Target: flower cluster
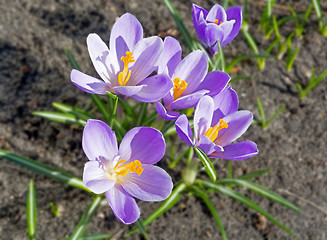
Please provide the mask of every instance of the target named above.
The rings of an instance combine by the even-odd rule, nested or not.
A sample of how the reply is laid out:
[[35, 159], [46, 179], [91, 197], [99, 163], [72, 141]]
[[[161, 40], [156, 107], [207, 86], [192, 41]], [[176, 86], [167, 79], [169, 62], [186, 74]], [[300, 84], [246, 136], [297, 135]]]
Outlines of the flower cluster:
[[[87, 39], [87, 46], [92, 63], [102, 80], [87, 75], [77, 70], [71, 70], [71, 81], [83, 91], [94, 94], [104, 94], [111, 92], [121, 98], [129, 97], [142, 102], [156, 102], [156, 110], [161, 117], [169, 121], [176, 120], [175, 125], [178, 136], [190, 146], [200, 148], [209, 158], [221, 158], [231, 160], [242, 160], [256, 155], [258, 151], [255, 143], [250, 141], [232, 143], [245, 132], [251, 123], [253, 117], [250, 111], [243, 110], [238, 112], [238, 98], [236, 93], [229, 85], [230, 75], [220, 70], [208, 72], [208, 59], [207, 54], [199, 50], [193, 51], [182, 60], [182, 49], [177, 40], [171, 37], [167, 37], [163, 40], [156, 36], [143, 39], [143, 29], [140, 23], [133, 15], [126, 13], [118, 19], [112, 28], [108, 47], [97, 34], [90, 34]], [[128, 131], [118, 146], [115, 134], [106, 123], [96, 120], [88, 120], [84, 130], [82, 143], [85, 154], [89, 160], [85, 165], [83, 179], [85, 186], [95, 193], [100, 194], [104, 193], [115, 216], [122, 222], [127, 224], [135, 222], [139, 217], [140, 211], [134, 198], [146, 201], [160, 201], [166, 199], [171, 193], [173, 186], [170, 176], [162, 169], [154, 165], [165, 155], [165, 143], [162, 133], [154, 128], [146, 127], [136, 127]], [[217, 41], [224, 46], [236, 36], [240, 28], [242, 17], [241, 9], [237, 7], [230, 8], [225, 11], [221, 6], [215, 5], [209, 12], [193, 4], [193, 15], [194, 25], [201, 42], [211, 56], [218, 51]], [[194, 136], [186, 115], [178, 112], [195, 106], [194, 119]]]

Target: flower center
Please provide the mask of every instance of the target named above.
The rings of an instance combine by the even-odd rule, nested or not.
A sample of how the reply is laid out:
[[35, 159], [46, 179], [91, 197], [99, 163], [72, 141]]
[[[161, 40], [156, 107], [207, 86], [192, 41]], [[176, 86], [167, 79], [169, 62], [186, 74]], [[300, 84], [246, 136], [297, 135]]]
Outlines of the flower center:
[[134, 62], [135, 62], [135, 60], [133, 56], [133, 53], [129, 51], [126, 51], [126, 57], [124, 56], [122, 56], [120, 60], [124, 62], [124, 67], [123, 71], [119, 73], [118, 78], [118, 82], [120, 86], [125, 86], [129, 79], [132, 71], [128, 70], [128, 64]]
[[187, 87], [187, 82], [186, 84], [185, 80], [180, 80], [180, 78], [176, 78], [173, 80], [174, 86], [173, 90], [174, 94], [174, 100], [178, 99], [180, 97]]
[[224, 22], [217, 20], [219, 19], [215, 19], [214, 23], [218, 25], [220, 25]]
[[114, 172], [118, 175], [123, 176], [127, 175], [130, 171], [130, 173], [136, 172], [139, 176], [143, 171], [142, 164], [139, 160], [136, 160], [132, 162], [125, 164], [121, 164], [127, 161], [126, 160], [122, 160], [118, 162], [114, 168]]
[[210, 141], [214, 142], [218, 135], [218, 133], [221, 129], [228, 128], [228, 125], [224, 120], [220, 119], [219, 122], [219, 124], [209, 128], [204, 135], [210, 139]]

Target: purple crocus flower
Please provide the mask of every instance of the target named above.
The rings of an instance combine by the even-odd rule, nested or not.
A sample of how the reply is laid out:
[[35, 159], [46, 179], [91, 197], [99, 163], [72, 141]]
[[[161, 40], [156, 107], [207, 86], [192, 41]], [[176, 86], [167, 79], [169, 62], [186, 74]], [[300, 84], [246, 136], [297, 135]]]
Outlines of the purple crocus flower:
[[194, 137], [186, 116], [182, 115], [177, 119], [175, 124], [177, 132], [181, 139], [189, 145], [198, 147], [207, 154], [208, 157], [213, 158], [221, 158], [229, 160], [241, 160], [249, 158], [257, 154], [258, 150], [256, 144], [251, 141], [245, 141], [231, 144], [245, 132], [252, 122], [253, 116], [251, 112], [246, 110], [237, 111], [238, 107], [238, 100], [236, 92], [230, 87], [229, 87], [213, 98], [209, 96], [204, 96], [199, 102], [195, 110], [194, 117]]
[[108, 91], [124, 97], [130, 97], [143, 102], [154, 102], [163, 97], [173, 86], [169, 78], [163, 74], [156, 75], [148, 77], [155, 69], [163, 49], [163, 42], [159, 37], [155, 36], [143, 39], [143, 29], [139, 21], [133, 15], [126, 13], [119, 18], [112, 27], [109, 44], [110, 50], [97, 34], [90, 34], [87, 38], [87, 44], [90, 57], [95, 68], [102, 80], [89, 76], [77, 70], [72, 70], [71, 75], [71, 81], [78, 87], [86, 92], [94, 94], [104, 94]]
[[239, 31], [241, 27], [242, 23], [242, 8], [237, 6], [228, 8], [225, 12], [223, 7], [218, 4], [214, 5], [209, 12], [205, 9], [194, 4], [193, 4], [192, 8], [193, 12], [193, 21], [196, 32], [202, 44], [206, 49], [211, 56], [218, 52], [218, 46], [217, 41], [219, 41], [222, 47], [224, 46], [235, 38]]
[[84, 129], [82, 143], [83, 149], [89, 160], [84, 166], [83, 181], [87, 188], [97, 194], [105, 193], [108, 202], [113, 212], [117, 219], [126, 224], [134, 223], [139, 217], [140, 210], [134, 197], [146, 201], [160, 201], [166, 199], [171, 193], [173, 185], [171, 177], [162, 168], [152, 165], [159, 161], [163, 156], [165, 152], [165, 143], [162, 135], [158, 130], [148, 127], [140, 127], [134, 128], [127, 132], [118, 149], [117, 142], [115, 134], [108, 125], [101, 121], [89, 119]]
[[220, 71], [213, 71], [207, 74], [208, 68], [208, 60], [206, 54], [202, 51], [198, 50], [190, 53], [181, 61], [182, 50], [178, 41], [171, 37], [166, 37], [164, 41], [164, 51], [160, 62], [158, 66], [158, 73], [162, 73], [167, 74], [174, 86], [163, 98], [162, 102], [157, 102], [156, 107], [159, 115], [163, 118], [169, 120], [173, 120], [178, 118], [180, 114], [174, 110], [190, 108], [195, 107], [201, 97], [206, 94], [212, 96], [219, 93], [226, 85], [230, 79], [230, 77], [227, 73]]

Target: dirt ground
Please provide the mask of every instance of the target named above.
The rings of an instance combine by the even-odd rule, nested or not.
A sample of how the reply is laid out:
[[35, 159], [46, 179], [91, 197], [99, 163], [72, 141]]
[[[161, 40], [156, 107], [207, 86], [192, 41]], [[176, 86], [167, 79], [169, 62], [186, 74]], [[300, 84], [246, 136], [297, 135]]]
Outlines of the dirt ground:
[[[89, 33], [98, 33], [104, 41], [108, 41], [110, 30], [116, 18], [126, 12], [134, 14], [141, 21], [146, 36], [169, 33], [182, 40], [168, 11], [160, 0], [101, 1], [53, 0], [42, 1], [16, 0], [0, 0], [0, 147], [67, 171], [81, 178], [86, 158], [81, 147], [82, 128], [50, 122], [31, 115], [36, 110], [53, 110], [51, 102], [85, 105], [89, 100], [87, 95], [71, 84], [69, 76], [71, 68], [63, 50], [64, 45], [70, 48], [83, 70], [93, 76], [97, 76], [90, 61], [86, 46], [86, 38]], [[241, 162], [232, 162], [235, 176], [259, 169], [272, 169], [271, 173], [255, 180], [257, 182], [280, 194], [304, 210], [299, 214], [280, 206], [244, 189], [238, 189], [252, 199], [300, 236], [300, 240], [327, 240], [327, 147], [327, 90], [326, 79], [303, 101], [296, 96], [295, 82], [307, 84], [313, 67], [320, 73], [327, 68], [327, 39], [318, 33], [317, 21], [313, 12], [304, 31], [304, 38], [294, 41], [301, 49], [291, 72], [285, 70], [286, 60], [268, 59], [264, 71], [259, 71], [255, 60], [243, 61], [236, 75], [252, 75], [255, 84], [249, 80], [241, 80], [233, 84], [239, 95], [241, 109], [249, 109], [258, 117], [255, 97], [259, 96], [268, 117], [285, 103], [287, 108], [265, 131], [259, 125], [252, 125], [242, 139], [250, 139], [257, 143], [260, 152], [258, 156]], [[36, 189], [38, 213], [37, 239], [58, 239], [70, 236], [85, 208], [91, 201], [91, 196], [83, 192], [27, 170], [0, 158], [0, 185], [2, 189], [0, 199], [0, 239], [27, 239], [25, 207], [28, 181], [34, 178]], [[205, 205], [198, 199], [192, 196], [183, 195], [179, 203], [147, 228], [151, 239], [221, 239], [214, 221]], [[212, 200], [218, 209], [229, 239], [246, 240], [268, 239], [273, 240], [294, 239], [269, 221], [264, 225], [258, 225], [258, 215], [252, 210], [233, 200], [219, 194], [211, 194]], [[89, 226], [86, 233], [122, 233], [133, 227], [122, 224], [113, 216], [108, 204], [104, 201]], [[250, 1], [248, 13], [249, 28], [263, 52], [272, 40], [266, 40], [258, 30], [258, 24], [264, 8], [264, 1]], [[228, 62], [236, 56], [252, 53], [243, 37], [241, 34], [223, 49]], [[291, 1], [279, 0], [273, 10], [277, 17], [288, 16], [287, 2], [291, 4], [297, 12], [305, 12], [309, 0]], [[191, 1], [172, 1], [179, 11], [187, 27], [195, 37], [191, 13]], [[143, 219], [161, 204], [139, 202]], [[220, 161], [216, 164], [218, 177], [226, 176], [227, 161]], [[295, 23], [291, 22], [281, 28], [281, 33], [284, 37], [295, 30]], [[54, 218], [49, 205], [50, 201], [59, 206], [60, 216]], [[194, 1], [205, 8], [210, 8], [215, 1]], [[175, 182], [180, 179], [179, 170], [168, 170]], [[327, 1], [321, 1], [323, 11], [327, 12]], [[142, 239], [141, 235], [135, 234], [130, 239]], [[168, 159], [164, 157], [162, 165], [166, 166]]]

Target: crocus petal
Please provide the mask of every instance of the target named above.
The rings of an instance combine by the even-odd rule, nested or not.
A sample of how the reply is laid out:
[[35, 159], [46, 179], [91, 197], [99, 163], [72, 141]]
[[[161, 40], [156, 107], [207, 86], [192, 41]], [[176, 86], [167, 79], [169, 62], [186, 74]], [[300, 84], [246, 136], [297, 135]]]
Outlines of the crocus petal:
[[135, 45], [143, 38], [143, 28], [139, 21], [138, 21], [136, 17], [129, 13], [126, 13], [120, 17], [115, 23], [112, 28], [110, 36], [110, 50], [116, 51], [116, 39], [120, 37], [124, 39], [124, 41], [129, 49], [134, 49]]
[[173, 88], [173, 84], [169, 77], [165, 74], [158, 74], [160, 75], [155, 75], [148, 78], [147, 78], [139, 83], [139, 85], [144, 86], [140, 92], [131, 97], [135, 99], [136, 100], [143, 102], [153, 102], [157, 101], [165, 96], [169, 91], [169, 90]]
[[228, 42], [226, 40], [230, 34], [233, 28], [233, 26], [235, 22], [235, 20], [230, 20], [225, 22], [218, 26], [222, 29], [222, 30], [224, 34], [224, 36], [222, 40], [219, 41], [221, 41], [221, 45], [222, 47], [226, 45]]
[[136, 94], [140, 92], [145, 86], [146, 85], [141, 85], [139, 86], [117, 86], [113, 88], [116, 93], [122, 96], [127, 97], [131, 97]]
[[185, 114], [183, 114], [176, 120], [175, 125], [176, 131], [179, 137], [186, 143], [191, 146], [194, 146], [193, 141], [193, 134], [189, 124], [189, 122]]
[[200, 140], [200, 136], [204, 135], [209, 128], [211, 124], [212, 117], [214, 106], [213, 99], [209, 96], [203, 96], [205, 97], [201, 98], [195, 110], [194, 117], [194, 125], [195, 141], [197, 142]]
[[200, 84], [203, 80], [207, 72], [208, 68], [208, 60], [206, 55], [203, 51], [197, 50], [196, 50], [187, 55], [178, 65], [176, 68], [174, 73], [172, 79], [179, 78], [187, 83], [187, 86], [185, 90], [182, 94], [181, 96], [184, 96], [192, 93]]
[[100, 194], [105, 192], [112, 188], [114, 185], [115, 183], [116, 182], [108, 178], [107, 173], [101, 167], [101, 163], [98, 161], [89, 161], [84, 165], [83, 181], [86, 187], [96, 194]]
[[208, 14], [206, 18], [206, 20], [211, 22], [215, 22], [216, 18], [219, 22], [225, 22], [227, 18], [226, 13], [223, 7], [218, 4], [215, 4], [211, 9]]
[[196, 146], [200, 148], [206, 155], [208, 155], [215, 151], [215, 149], [216, 145], [207, 137], [203, 135], [200, 138], [200, 139]]
[[118, 151], [116, 135], [115, 134], [108, 125], [101, 121], [97, 120], [88, 120], [84, 128], [83, 133], [82, 146], [85, 153], [89, 160], [96, 160], [103, 156], [106, 160], [111, 160], [117, 155]]
[[229, 86], [220, 93], [213, 97], [214, 105], [214, 111], [212, 123], [212, 126], [218, 124], [219, 120], [228, 115], [238, 110], [238, 97], [236, 92]]
[[172, 111], [167, 111], [163, 105], [159, 102], [156, 102], [156, 109], [160, 117], [162, 117], [164, 119], [169, 120], [173, 120], [177, 119], [180, 115], [179, 113]]
[[132, 196], [144, 201], [161, 201], [166, 199], [171, 193], [173, 186], [172, 179], [166, 171], [159, 167], [147, 164], [142, 164], [143, 171], [139, 176], [135, 173], [130, 173], [124, 177], [124, 181], [122, 183], [122, 187]]
[[257, 146], [254, 142], [250, 141], [243, 141], [245, 142], [240, 142], [228, 145], [224, 147], [224, 152], [218, 152], [212, 153], [209, 157], [226, 159], [234, 161], [243, 160], [254, 156], [259, 153], [258, 152]]
[[243, 19], [242, 12], [242, 7], [237, 6], [235, 7], [231, 7], [226, 10], [227, 18], [228, 22], [230, 20], [235, 20], [232, 31], [231, 32], [227, 38], [226, 38], [222, 44], [223, 45], [225, 45], [236, 37], [241, 27]]
[[210, 92], [206, 95], [208, 95], [212, 97], [216, 95], [222, 91], [226, 86], [230, 79], [230, 76], [226, 73], [222, 71], [216, 70], [218, 71], [213, 71], [207, 74], [203, 81], [196, 90], [196, 91], [203, 90], [207, 90]]
[[106, 59], [109, 54], [109, 50], [107, 46], [101, 39], [98, 35], [93, 33], [94, 34], [89, 34], [87, 38], [87, 45], [90, 57], [92, 61], [93, 65], [97, 72], [104, 81], [109, 82], [109, 77], [108, 70], [106, 67]]
[[110, 89], [108, 85], [103, 81], [90, 76], [81, 72], [77, 70], [73, 69], [71, 72], [70, 78], [74, 85], [75, 85], [82, 90], [88, 93], [97, 94], [106, 94], [106, 91], [110, 91]]
[[197, 12], [198, 16], [195, 15], [193, 9], [193, 20], [195, 29], [197, 34], [199, 38], [201, 43], [205, 46], [208, 46], [206, 42], [206, 35], [205, 37], [206, 32], [205, 30], [207, 26], [207, 22], [206, 22], [204, 13], [203, 11]]
[[203, 96], [210, 91], [207, 90], [201, 90], [193, 93], [179, 98], [170, 104], [170, 108], [174, 110], [177, 109], [183, 109], [195, 107], [202, 96]]
[[202, 11], [202, 13], [205, 20], [208, 14], [208, 11], [205, 9], [195, 4], [192, 4], [192, 11], [194, 24], [195, 25], [196, 25], [195, 22], [197, 21], [194, 21], [195, 20], [199, 19], [199, 17]]
[[[217, 51], [218, 53], [218, 46], [217, 42], [220, 41], [218, 42], [222, 43], [224, 38], [224, 34], [223, 29], [219, 26], [213, 23], [210, 23], [206, 26], [205, 31], [206, 40], [207, 45], [211, 50], [212, 51], [216, 53]], [[212, 52], [208, 52], [212, 55], [214, 55], [210, 53]]]
[[107, 200], [116, 218], [125, 224], [129, 224], [133, 223], [139, 218], [140, 214], [140, 210], [134, 198], [127, 193], [122, 187], [120, 184], [116, 184], [114, 187], [107, 191], [105, 193]]
[[176, 67], [181, 60], [182, 53], [182, 49], [179, 43], [175, 38], [169, 36], [164, 39], [163, 52], [163, 53], [158, 66], [158, 73], [167, 73], [171, 77]]
[[121, 159], [125, 159], [129, 161], [139, 160], [143, 164], [153, 164], [157, 162], [164, 156], [165, 150], [165, 142], [163, 136], [161, 132], [153, 128], [147, 127], [136, 127], [127, 132], [122, 141], [119, 148], [119, 154], [121, 157]]
[[253, 116], [251, 112], [246, 110], [241, 110], [243, 111], [238, 111], [226, 116], [222, 119], [228, 124], [228, 127], [220, 130], [217, 138], [215, 141], [216, 145], [219, 145], [224, 147], [234, 141], [242, 135], [247, 129], [250, 125], [253, 119]]
[[135, 60], [134, 64], [131, 64], [130, 71], [131, 71], [131, 75], [130, 79], [127, 83], [127, 85], [137, 85], [154, 71], [157, 65], [158, 60], [160, 59], [163, 48], [163, 41], [157, 35], [152, 37], [146, 38], [139, 41], [135, 47], [133, 54]]

